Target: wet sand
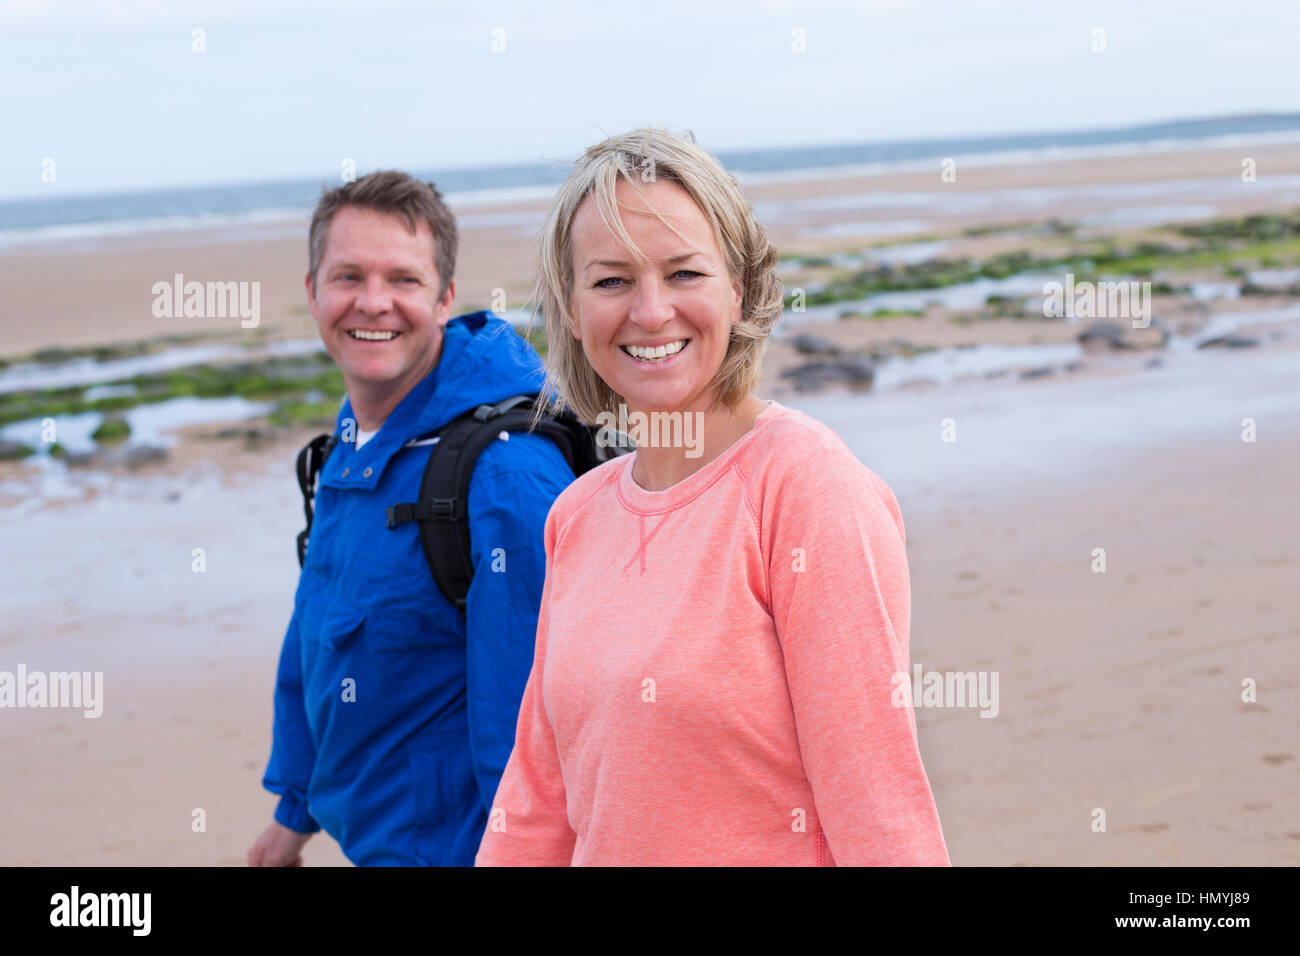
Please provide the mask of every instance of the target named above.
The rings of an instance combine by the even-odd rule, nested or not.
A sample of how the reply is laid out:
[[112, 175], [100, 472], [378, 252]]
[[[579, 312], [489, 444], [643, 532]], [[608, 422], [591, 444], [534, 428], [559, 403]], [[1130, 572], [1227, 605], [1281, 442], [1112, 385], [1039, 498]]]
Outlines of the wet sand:
[[[1300, 625], [1294, 588], [1300, 557], [1300, 510], [1294, 506], [1300, 443], [1300, 400], [1286, 376], [1300, 349], [1226, 356], [1231, 374], [1162, 380], [1160, 372], [1126, 378], [974, 385], [891, 396], [888, 402], [825, 396], [790, 402], [831, 423], [898, 494], [907, 528], [913, 592], [912, 660], [927, 669], [1000, 673], [999, 715], [985, 720], [974, 709], [917, 709], [921, 745], [954, 865], [1295, 865], [1300, 860], [1300, 760], [1294, 728], [1300, 723]], [[97, 721], [69, 711], [8, 711], [0, 746], [6, 766], [4, 864], [237, 864], [275, 805], [259, 784], [269, 746], [273, 675], [296, 574], [291, 542], [301, 519], [286, 446], [226, 476], [196, 463], [173, 474], [127, 477], [92, 501], [41, 509], [9, 522], [6, 550], [25, 557], [10, 573], [0, 626], [0, 659], [38, 669], [104, 670], [105, 710]], [[318, 835], [307, 847], [309, 864], [345, 863], [332, 840]], [[1147, 416], [1148, 428], [1117, 442], [1114, 430], [1131, 415]], [[1260, 423], [1257, 443], [1240, 442], [1239, 419], [1252, 411]], [[1257, 681], [1258, 703], [1241, 703], [1241, 681]], [[957, 442], [940, 442], [943, 417], [957, 421]], [[1095, 807], [1107, 811], [1106, 833], [1089, 829]], [[192, 572], [192, 548], [205, 548], [206, 572]], [[193, 809], [206, 811], [207, 832], [190, 831]], [[1106, 573], [1090, 569], [1096, 547], [1107, 549]]]

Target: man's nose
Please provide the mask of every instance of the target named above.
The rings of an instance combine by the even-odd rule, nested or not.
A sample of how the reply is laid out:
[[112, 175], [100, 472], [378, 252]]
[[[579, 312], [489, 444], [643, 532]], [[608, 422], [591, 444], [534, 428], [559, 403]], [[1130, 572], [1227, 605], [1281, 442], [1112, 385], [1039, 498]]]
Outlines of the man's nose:
[[356, 300], [357, 309], [367, 314], [381, 314], [390, 310], [392, 303], [392, 296], [384, 277], [376, 275], [367, 278], [363, 284]]

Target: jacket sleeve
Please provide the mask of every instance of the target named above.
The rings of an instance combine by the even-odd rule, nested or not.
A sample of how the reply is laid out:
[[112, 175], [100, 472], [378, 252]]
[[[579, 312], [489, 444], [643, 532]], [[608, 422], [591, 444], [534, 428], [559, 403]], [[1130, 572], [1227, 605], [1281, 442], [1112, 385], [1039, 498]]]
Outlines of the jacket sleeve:
[[298, 619], [296, 611], [284, 638], [278, 670], [274, 701], [274, 716], [272, 752], [263, 780], [263, 787], [281, 797], [274, 814], [274, 819], [287, 828], [303, 833], [313, 833], [321, 829], [307, 810], [307, 793], [316, 758], [316, 750], [307, 720], [303, 697]]
[[771, 608], [782, 651], [799, 746], [822, 832], [837, 865], [950, 865], [937, 811], [919, 752], [911, 700], [896, 692], [895, 674], [909, 674], [910, 585], [901, 512], [889, 487], [843, 449], [843, 454], [816, 453], [822, 460], [817, 469], [791, 467], [777, 492], [765, 494], [764, 512], [770, 535], [768, 558]]
[[531, 670], [520, 707], [514, 748], [507, 763], [476, 859], [477, 866], [567, 866], [571, 864], [577, 837], [568, 820], [566, 791], [552, 727], [543, 700], [543, 670], [546, 651], [548, 609], [554, 549], [556, 516], [552, 511], [545, 525], [545, 547], [548, 571], [544, 585]]
[[514, 743], [519, 707], [532, 664], [546, 564], [544, 541], [545, 522], [553, 501], [575, 477], [556, 446], [545, 437], [515, 433], [506, 441], [494, 441], [481, 455], [472, 475], [469, 500], [471, 555], [475, 570], [466, 605], [467, 647], [467, 695], [471, 762], [484, 808], [489, 811]]

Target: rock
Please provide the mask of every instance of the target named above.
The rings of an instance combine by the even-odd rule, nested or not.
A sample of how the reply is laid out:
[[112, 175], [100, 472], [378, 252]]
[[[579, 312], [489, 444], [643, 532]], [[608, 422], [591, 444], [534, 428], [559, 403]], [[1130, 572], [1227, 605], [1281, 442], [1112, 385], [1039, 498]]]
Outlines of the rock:
[[1234, 334], [1216, 336], [1199, 343], [1196, 348], [1201, 349], [1216, 347], [1233, 348], [1256, 347], [1261, 344], [1258, 338]]
[[1065, 371], [1070, 372], [1075, 372], [1085, 368], [1085, 363], [1079, 360], [1075, 360], [1068, 363], [1064, 366]]
[[0, 460], [17, 460], [22, 459], [34, 454], [34, 450], [31, 448], [18, 442], [0, 439]]
[[1021, 380], [1032, 379], [1049, 376], [1054, 374], [1054, 369], [1050, 366], [1043, 366], [1021, 371], [1020, 376]]
[[1106, 347], [1117, 350], [1135, 350], [1164, 348], [1171, 334], [1168, 326], [1160, 320], [1152, 320], [1146, 327], [1134, 328], [1131, 322], [1124, 323], [1108, 320], [1102, 320], [1091, 323], [1078, 337], [1078, 342], [1086, 348]]
[[1171, 331], [1167, 324], [1158, 319], [1152, 319], [1145, 328], [1133, 328], [1131, 323], [1125, 326], [1124, 337], [1125, 347], [1138, 350], [1155, 349], [1163, 349], [1167, 344], [1171, 336]]
[[66, 454], [65, 462], [68, 468], [86, 468], [98, 466], [102, 460], [102, 456], [100, 452], [96, 451], [88, 452], [70, 452]]
[[256, 444], [268, 441], [273, 437], [270, 429], [255, 427], [232, 427], [219, 430], [212, 437], [219, 440], [242, 439], [249, 444]]
[[790, 339], [790, 343], [800, 354], [816, 356], [837, 356], [841, 354], [840, 348], [834, 343], [820, 337], [804, 334], [800, 334]]
[[93, 431], [91, 436], [94, 440], [102, 445], [113, 444], [123, 442], [129, 437], [131, 430], [129, 423], [122, 416], [109, 416]]
[[875, 365], [867, 357], [847, 356], [833, 361], [811, 362], [782, 372], [782, 377], [793, 379], [797, 391], [812, 391], [834, 384], [844, 384], [856, 391], [869, 391], [874, 380]]
[[1163, 359], [1159, 357], [1154, 357], [1146, 362], [1144, 368], [1155, 368], [1162, 367], [1164, 363]]
[[167, 449], [158, 446], [146, 445], [133, 445], [125, 449], [121, 457], [121, 463], [130, 468], [135, 468], [166, 460], [169, 454]]

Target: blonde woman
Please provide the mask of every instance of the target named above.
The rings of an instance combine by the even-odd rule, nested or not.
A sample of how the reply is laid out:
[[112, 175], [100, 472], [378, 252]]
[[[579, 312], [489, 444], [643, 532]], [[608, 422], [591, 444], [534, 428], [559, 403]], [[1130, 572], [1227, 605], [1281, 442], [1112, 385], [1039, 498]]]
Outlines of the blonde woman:
[[902, 518], [892, 491], [821, 422], [753, 394], [768, 337], [783, 308], [775, 252], [731, 175], [692, 141], [658, 130], [638, 130], [591, 147], [562, 188], [544, 229], [536, 294], [549, 337], [548, 369], [558, 394], [587, 421], [630, 421], [639, 448], [580, 477], [555, 502], [544, 529], [547, 566], [533, 665], [523, 698], [515, 740], [476, 859], [481, 865], [948, 865], [935, 803], [920, 759], [910, 701], [894, 707], [895, 673], [907, 674], [910, 597]]

